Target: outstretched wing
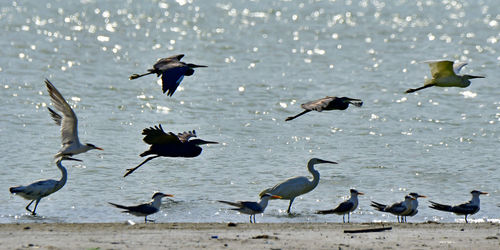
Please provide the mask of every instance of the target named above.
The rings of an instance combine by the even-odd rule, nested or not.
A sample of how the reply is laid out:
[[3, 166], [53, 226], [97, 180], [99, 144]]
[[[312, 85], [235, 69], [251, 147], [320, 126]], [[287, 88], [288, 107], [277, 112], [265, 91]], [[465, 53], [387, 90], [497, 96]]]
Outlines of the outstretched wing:
[[158, 126], [153, 127], [145, 128], [142, 133], [145, 137], [143, 139], [144, 142], [151, 145], [154, 144], [166, 144], [181, 143], [181, 142], [177, 136], [171, 132], [167, 133], [165, 133], [160, 123]]
[[457, 62], [453, 67], [455, 74], [458, 74], [464, 66], [468, 65], [468, 63], [466, 62]]
[[431, 70], [431, 74], [433, 78], [445, 77], [450, 76], [455, 74], [453, 67], [453, 61], [428, 61], [429, 66]]
[[[62, 120], [60, 120], [61, 130], [62, 144], [67, 144], [71, 143], [75, 141], [79, 142], [78, 136], [77, 125], [78, 121], [76, 115], [70, 106], [64, 98], [51, 82], [46, 78], [45, 82], [52, 102], [56, 109], [62, 113]], [[55, 115], [51, 114], [54, 120], [54, 116]]]
[[172, 56], [164, 58], [163, 58], [157, 61], [153, 66], [154, 69], [160, 70], [162, 71], [167, 69], [165, 67], [169, 64], [173, 62], [180, 61], [184, 56], [184, 54], [179, 54], [177, 55]]
[[184, 143], [188, 141], [191, 137], [196, 137], [196, 133], [194, 129], [193, 131], [189, 131], [181, 133], [178, 133], [177, 137], [178, 137], [181, 142]]
[[168, 64], [162, 72], [162, 89], [164, 94], [166, 91], [168, 96], [172, 96], [182, 81], [186, 72], [189, 70], [189, 67], [184, 64], [180, 62], [175, 62]]
[[313, 110], [321, 112], [322, 110], [328, 106], [330, 102], [334, 100], [337, 97], [333, 97], [327, 96], [327, 97], [312, 101], [305, 103], [301, 105], [302, 108], [308, 110]]

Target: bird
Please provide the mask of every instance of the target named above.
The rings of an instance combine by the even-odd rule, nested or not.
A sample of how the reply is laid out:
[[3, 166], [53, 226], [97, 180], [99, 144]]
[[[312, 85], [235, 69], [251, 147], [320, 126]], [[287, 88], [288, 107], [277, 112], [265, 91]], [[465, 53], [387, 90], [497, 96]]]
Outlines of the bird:
[[93, 149], [102, 150], [103, 149], [94, 145], [89, 143], [81, 144], [78, 137], [78, 120], [76, 114], [60, 93], [51, 82], [47, 79], [45, 79], [45, 83], [52, 102], [56, 109], [62, 113], [62, 116], [58, 113], [49, 107], [48, 109], [52, 118], [58, 126], [61, 126], [61, 137], [62, 145], [60, 151], [55, 155], [55, 159], [62, 156], [71, 156], [82, 153], [86, 152]]
[[118, 208], [123, 209], [124, 209], [123, 213], [128, 213], [137, 216], [144, 216], [145, 218], [144, 220], [146, 224], [148, 221], [152, 222], [154, 222], [154, 220], [147, 220], [147, 216], [155, 213], [159, 211], [162, 201], [161, 199], [164, 197], [172, 197], [175, 195], [169, 194], [165, 194], [160, 192], [156, 192], [152, 197], [152, 201], [147, 203], [140, 204], [140, 205], [131, 206], [127, 206], [116, 204], [111, 202], [107, 202], [110, 204]]
[[350, 199], [347, 200], [339, 204], [336, 208], [328, 210], [320, 210], [315, 213], [320, 214], [332, 214], [343, 215], [343, 223], [345, 223], [345, 214], [349, 215], [348, 216], [348, 223], [350, 223], [350, 213], [354, 211], [357, 208], [358, 204], [358, 195], [363, 195], [365, 194], [354, 189], [350, 189], [350, 193], [351, 195]]
[[413, 89], [409, 89], [404, 93], [410, 93], [434, 86], [443, 87], [458, 87], [463, 88], [468, 87], [471, 83], [469, 79], [481, 78], [485, 78], [484, 76], [464, 75], [458, 75], [459, 71], [468, 63], [460, 62], [454, 65], [454, 61], [444, 60], [442, 61], [426, 61], [429, 65], [431, 71], [432, 79], [427, 79], [422, 87], [417, 88]]
[[314, 169], [314, 165], [322, 163], [338, 164], [338, 163], [331, 161], [324, 160], [316, 158], [311, 158], [307, 164], [308, 170], [313, 176], [313, 181], [309, 180], [306, 176], [299, 176], [290, 178], [270, 188], [263, 190], [258, 196], [262, 196], [268, 193], [273, 195], [277, 195], [282, 197], [278, 199], [290, 200], [288, 208], [286, 213], [290, 214], [291, 208], [293, 202], [296, 197], [304, 194], [309, 192], [315, 188], [318, 184], [320, 179], [320, 175], [318, 171]]
[[420, 195], [417, 193], [413, 192], [409, 194], [411, 196], [416, 199], [412, 200], [412, 208], [406, 216], [405, 214], [404, 219], [406, 223], [407, 216], [413, 216], [417, 214], [418, 212], [418, 198], [426, 198], [428, 197], [424, 195]]
[[128, 169], [124, 176], [125, 177], [147, 162], [153, 159], [161, 156], [166, 157], [185, 157], [190, 158], [195, 157], [201, 154], [202, 148], [198, 145], [211, 144], [218, 144], [218, 142], [208, 141], [197, 139], [189, 139], [196, 136], [195, 130], [176, 134], [171, 132], [165, 133], [160, 123], [158, 126], [145, 128], [142, 133], [146, 137], [142, 138], [144, 142], [151, 145], [148, 150], [140, 154], [141, 157], [151, 155], [155, 155], [149, 157], [137, 166], [133, 168]]
[[130, 80], [136, 79], [143, 76], [151, 74], [157, 74], [158, 78], [161, 74], [162, 78], [162, 87], [163, 93], [167, 92], [167, 96], [172, 96], [181, 82], [185, 76], [189, 76], [194, 74], [194, 68], [202, 67], [206, 67], [208, 66], [181, 62], [180, 60], [184, 57], [184, 54], [180, 54], [160, 59], [154, 64], [152, 69], [148, 69], [148, 73], [140, 74], [134, 74], [129, 77]]
[[258, 202], [248, 201], [242, 201], [234, 202], [219, 200], [218, 202], [224, 203], [233, 206], [238, 207], [230, 210], [235, 210], [240, 212], [246, 214], [250, 215], [250, 223], [252, 223], [252, 216], [253, 218], [253, 223], [256, 223], [255, 219], [255, 215], [258, 214], [263, 213], [268, 204], [269, 199], [272, 198], [278, 199], [282, 197], [276, 195], [272, 195], [267, 193], [263, 195], [262, 195], [259, 201]]
[[482, 192], [477, 190], [473, 190], [472, 192], [471, 190], [472, 198], [472, 199], [468, 202], [458, 205], [446, 205], [438, 203], [432, 201], [428, 201], [432, 204], [429, 207], [437, 210], [449, 212], [452, 212], [458, 215], [464, 215], [465, 217], [465, 222], [468, 223], [467, 217], [468, 215], [472, 215], [476, 213], [480, 210], [480, 201], [479, 196], [483, 194], [489, 194], [486, 192]]
[[403, 219], [399, 220], [400, 215], [401, 217], [405, 216], [409, 214], [412, 208], [412, 201], [416, 199], [409, 195], [406, 195], [404, 201], [395, 203], [389, 206], [376, 202], [372, 201], [372, 202], [371, 206], [375, 208], [377, 210], [383, 212], [387, 212], [393, 214], [397, 216], [398, 222], [403, 222]]
[[[18, 186], [10, 187], [9, 191], [13, 194], [17, 194], [26, 199], [32, 201], [24, 208], [28, 211], [33, 215], [36, 215], [36, 210], [39, 203], [41, 199], [59, 190], [66, 184], [67, 178], [67, 169], [60, 163], [64, 160], [82, 161], [81, 160], [72, 158], [67, 156], [60, 156], [56, 162], [57, 167], [58, 167], [62, 174], [62, 176], [60, 180], [49, 179], [45, 180], [40, 180], [28, 185], [24, 186]], [[31, 204], [36, 201], [34, 209], [30, 211]]]
[[294, 119], [309, 112], [314, 110], [320, 112], [324, 110], [344, 110], [348, 108], [349, 104], [352, 104], [358, 107], [361, 107], [363, 103], [361, 99], [355, 99], [347, 97], [343, 97], [325, 96], [327, 97], [301, 104], [301, 107], [306, 110], [296, 115], [286, 118], [285, 121], [289, 121]]

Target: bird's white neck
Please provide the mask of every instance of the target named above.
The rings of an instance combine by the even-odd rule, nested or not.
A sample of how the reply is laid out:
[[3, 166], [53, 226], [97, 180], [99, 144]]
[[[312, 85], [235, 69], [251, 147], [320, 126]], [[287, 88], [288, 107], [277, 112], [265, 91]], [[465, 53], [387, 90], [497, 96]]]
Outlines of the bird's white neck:
[[159, 209], [161, 205], [162, 201], [162, 197], [160, 196], [156, 197], [155, 197], [151, 203], [151, 207], [152, 206], [157, 209]]
[[67, 172], [66, 168], [62, 165], [61, 160], [58, 160], [56, 163], [57, 167], [60, 169], [62, 176], [60, 180], [58, 182], [56, 186], [56, 190], [58, 190], [64, 186], [67, 180]]
[[318, 184], [320, 179], [320, 173], [316, 170], [314, 168], [314, 163], [310, 162], [308, 164], [308, 170], [313, 176], [312, 184], [312, 188], [311, 189], [315, 188]]
[[352, 194], [350, 200], [349, 198], [350, 202], [352, 202], [354, 205], [354, 210], [358, 205], [358, 194]]
[[479, 205], [480, 203], [480, 201], [479, 194], [473, 194], [471, 201], [469, 203], [473, 205]]
[[270, 196], [265, 196], [263, 197], [262, 197], [258, 203], [261, 207], [263, 210], [267, 207], [269, 199], [270, 199]]

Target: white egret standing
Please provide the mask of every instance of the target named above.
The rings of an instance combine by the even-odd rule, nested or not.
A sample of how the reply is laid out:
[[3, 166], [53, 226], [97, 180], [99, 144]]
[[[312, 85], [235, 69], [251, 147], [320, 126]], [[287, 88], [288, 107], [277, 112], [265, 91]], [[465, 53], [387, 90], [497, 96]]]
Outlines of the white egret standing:
[[[412, 207], [412, 201], [416, 199], [411, 196], [407, 195], [406, 197], [405, 195], [405, 200], [401, 202], [395, 203], [389, 206], [376, 202], [372, 201], [372, 202], [371, 206], [375, 208], [375, 209], [379, 211], [386, 212], [396, 215], [399, 222], [403, 222], [403, 216], [406, 216], [411, 211]], [[400, 221], [399, 217], [401, 216], [401, 221]]]
[[58, 153], [54, 157], [67, 156], [71, 156], [77, 154], [83, 153], [92, 149], [103, 150], [103, 149], [92, 144], [81, 144], [78, 137], [78, 120], [76, 115], [70, 106], [64, 98], [51, 82], [46, 78], [45, 83], [52, 102], [56, 109], [62, 113], [62, 116], [50, 108], [47, 109], [50, 111], [51, 116], [57, 125], [61, 126], [61, 136], [62, 146]]
[[446, 205], [438, 203], [431, 201], [429, 202], [433, 205], [429, 206], [429, 207], [437, 210], [449, 212], [452, 212], [458, 215], [464, 215], [465, 217], [465, 222], [468, 223], [467, 218], [468, 215], [472, 215], [476, 213], [480, 210], [480, 201], [479, 196], [482, 194], [488, 194], [488, 193], [475, 190], [473, 190], [472, 192], [471, 190], [472, 198], [472, 199], [468, 202], [458, 205], [450, 206], [452, 205]]
[[309, 180], [306, 176], [299, 176], [290, 178], [274, 186], [274, 187], [263, 190], [260, 194], [260, 197], [267, 193], [274, 195], [282, 196], [280, 199], [290, 200], [288, 208], [286, 213], [290, 213], [291, 207], [293, 202], [296, 197], [304, 194], [309, 192], [315, 188], [318, 184], [320, 179], [320, 175], [318, 171], [314, 169], [314, 165], [317, 164], [324, 163], [337, 164], [336, 162], [328, 161], [316, 158], [313, 158], [309, 160], [307, 167], [309, 172], [313, 175], [313, 181]]
[[404, 93], [411, 93], [423, 89], [434, 86], [443, 87], [458, 87], [463, 88], [468, 87], [471, 83], [469, 79], [480, 78], [486, 78], [482, 76], [464, 75], [457, 75], [459, 72], [467, 63], [463, 62], [457, 63], [454, 67], [454, 62], [445, 60], [443, 61], [426, 61], [429, 65], [431, 72], [432, 78], [425, 81], [424, 86], [417, 88], [413, 89], [409, 89]]
[[164, 197], [173, 197], [173, 195], [169, 194], [165, 194], [160, 192], [156, 192], [152, 197], [153, 200], [151, 202], [145, 203], [139, 205], [131, 206], [126, 206], [113, 203], [109, 202], [108, 203], [118, 208], [123, 209], [124, 209], [123, 213], [128, 213], [137, 216], [144, 216], [145, 218], [145, 223], [149, 222], [154, 222], [154, 220], [149, 220], [148, 221], [147, 216], [155, 213], [159, 211], [162, 201], [161, 199]]
[[263, 213], [268, 204], [268, 202], [270, 198], [274, 198], [278, 199], [281, 198], [280, 196], [268, 194], [263, 194], [259, 202], [245, 201], [234, 202], [219, 200], [219, 202], [227, 204], [233, 206], [238, 207], [232, 209], [240, 212], [246, 214], [250, 215], [250, 223], [252, 223], [252, 215], [253, 217], [253, 223], [256, 223], [255, 216], [256, 214]]
[[[48, 180], [40, 180], [26, 186], [16, 186], [9, 189], [11, 193], [19, 195], [24, 198], [32, 201], [24, 208], [28, 211], [33, 215], [36, 215], [36, 210], [39, 202], [43, 198], [61, 189], [65, 184], [67, 180], [67, 171], [65, 167], [60, 163], [64, 160], [82, 161], [81, 160], [72, 158], [65, 156], [61, 156], [56, 162], [57, 167], [61, 170], [62, 176], [60, 180], [46, 179]], [[30, 205], [35, 201], [36, 201], [34, 210], [29, 209]]]
[[350, 189], [350, 193], [351, 195], [350, 199], [347, 200], [339, 204], [336, 208], [328, 210], [322, 210], [315, 212], [318, 214], [332, 214], [343, 215], [343, 223], [345, 223], [345, 214], [348, 214], [348, 224], [350, 221], [350, 213], [354, 211], [357, 208], [358, 204], [358, 195], [363, 195], [365, 194], [354, 189]]

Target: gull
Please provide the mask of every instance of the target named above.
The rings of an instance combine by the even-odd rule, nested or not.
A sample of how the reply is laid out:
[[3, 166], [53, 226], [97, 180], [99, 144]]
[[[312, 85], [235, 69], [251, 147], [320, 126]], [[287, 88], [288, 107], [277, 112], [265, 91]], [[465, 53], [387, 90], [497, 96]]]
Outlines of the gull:
[[166, 91], [168, 96], [172, 96], [181, 82], [185, 76], [189, 76], [194, 74], [194, 68], [201, 67], [207, 67], [207, 66], [181, 62], [180, 60], [184, 57], [184, 54], [181, 54], [163, 58], [159, 60], [154, 64], [152, 69], [148, 69], [148, 73], [142, 74], [134, 74], [129, 77], [130, 80], [136, 79], [143, 76], [151, 74], [157, 74], [158, 78], [161, 74], [162, 78], [162, 89], [164, 94]]
[[238, 207], [230, 210], [235, 210], [240, 212], [246, 214], [250, 215], [250, 223], [252, 223], [252, 215], [253, 217], [253, 223], [256, 223], [255, 219], [255, 215], [258, 214], [263, 213], [268, 204], [269, 199], [272, 198], [278, 199], [281, 198], [280, 196], [268, 194], [265, 194], [261, 196], [260, 201], [256, 202], [248, 201], [242, 201], [234, 202], [219, 200], [219, 202], [227, 204], [233, 206]]
[[123, 209], [124, 209], [123, 213], [128, 213], [137, 216], [144, 216], [145, 218], [144, 220], [146, 224], [148, 221], [152, 222], [154, 222], [154, 220], [147, 220], [147, 216], [155, 213], [158, 212], [161, 205], [162, 200], [160, 200], [164, 197], [173, 197], [173, 195], [171, 194], [165, 194], [160, 192], [156, 192], [152, 197], [153, 200], [151, 202], [145, 203], [139, 205], [131, 206], [127, 206], [116, 204], [111, 202], [107, 202], [110, 204], [118, 208]]
[[403, 219], [399, 220], [400, 215], [402, 217], [408, 215], [412, 208], [412, 201], [416, 199], [411, 196], [407, 195], [406, 197], [405, 195], [405, 200], [401, 202], [395, 203], [389, 206], [387, 205], [372, 201], [372, 202], [371, 206], [375, 208], [376, 210], [393, 214], [397, 216], [398, 222], [403, 222]]
[[465, 222], [468, 223], [467, 218], [468, 215], [472, 215], [476, 213], [480, 210], [480, 201], [479, 196], [483, 194], [488, 194], [488, 193], [475, 190], [473, 190], [472, 192], [471, 190], [472, 198], [469, 202], [468, 202], [458, 205], [450, 206], [452, 205], [446, 205], [438, 203], [431, 201], [429, 202], [433, 205], [429, 206], [429, 207], [437, 210], [449, 212], [452, 212], [458, 215], [464, 215], [465, 217]]
[[339, 215], [343, 215], [343, 223], [345, 223], [345, 214], [348, 214], [348, 223], [350, 223], [350, 213], [354, 211], [357, 208], [358, 204], [358, 195], [363, 195], [365, 194], [354, 189], [350, 189], [350, 193], [351, 195], [350, 199], [347, 200], [339, 204], [336, 208], [328, 210], [322, 210], [315, 212], [318, 214], [331, 214], [333, 213]]
[[296, 115], [286, 118], [285, 121], [289, 121], [294, 119], [309, 112], [314, 110], [320, 112], [324, 110], [344, 110], [348, 108], [349, 104], [352, 104], [358, 107], [361, 107], [363, 103], [361, 99], [355, 99], [347, 97], [341, 97], [327, 96], [323, 98], [302, 104], [301, 103], [301, 107], [306, 110]]
[[147, 162], [153, 159], [161, 156], [164, 157], [183, 157], [190, 158], [195, 157], [201, 154], [202, 148], [198, 145], [211, 144], [218, 144], [218, 142], [207, 141], [199, 139], [190, 139], [197, 136], [195, 130], [176, 134], [171, 132], [165, 133], [161, 125], [153, 127], [144, 129], [142, 133], [144, 136], [143, 141], [151, 145], [148, 150], [140, 154], [141, 157], [151, 155], [155, 155], [149, 157], [137, 166], [133, 168], [128, 169], [124, 176], [125, 177], [133, 172]]
[[328, 161], [316, 158], [313, 158], [309, 160], [307, 167], [309, 172], [313, 175], [313, 181], [309, 180], [306, 176], [299, 176], [290, 178], [272, 187], [264, 190], [258, 195], [262, 196], [268, 193], [273, 195], [277, 195], [282, 197], [278, 199], [290, 200], [289, 205], [287, 211], [290, 214], [291, 207], [293, 202], [296, 197], [304, 194], [309, 192], [315, 188], [318, 184], [320, 179], [320, 175], [318, 171], [314, 169], [314, 165], [317, 164], [324, 163], [337, 164], [336, 162]]
[[52, 102], [56, 109], [62, 113], [62, 116], [49, 107], [48, 109], [52, 118], [57, 125], [61, 126], [61, 137], [62, 145], [60, 151], [54, 156], [57, 158], [63, 156], [74, 156], [72, 155], [83, 153], [93, 149], [102, 150], [103, 149], [94, 145], [89, 143], [81, 144], [78, 137], [78, 120], [76, 115], [70, 106], [64, 98], [51, 82], [47, 78], [45, 82]]
[[460, 62], [454, 65], [454, 61], [443, 60], [445, 61], [426, 61], [429, 65], [431, 71], [432, 79], [427, 79], [422, 87], [417, 88], [413, 89], [409, 89], [404, 93], [411, 93], [423, 89], [434, 86], [443, 87], [458, 87], [463, 88], [468, 87], [471, 83], [469, 79], [482, 78], [486, 78], [482, 76], [466, 75], [458, 75], [459, 71], [468, 63]]
[[[66, 184], [67, 178], [67, 171], [65, 167], [60, 163], [64, 160], [82, 161], [81, 160], [68, 157], [69, 156], [61, 156], [56, 162], [57, 166], [61, 172], [62, 176], [60, 180], [49, 179], [45, 180], [40, 180], [28, 185], [24, 186], [16, 186], [9, 189], [12, 194], [17, 194], [26, 199], [32, 201], [24, 208], [28, 211], [33, 215], [36, 215], [36, 210], [39, 203], [41, 199], [59, 190]], [[30, 211], [30, 205], [36, 201], [34, 209]]]

